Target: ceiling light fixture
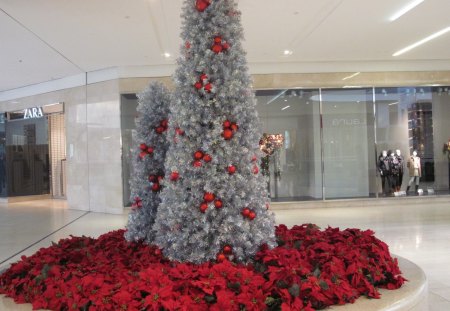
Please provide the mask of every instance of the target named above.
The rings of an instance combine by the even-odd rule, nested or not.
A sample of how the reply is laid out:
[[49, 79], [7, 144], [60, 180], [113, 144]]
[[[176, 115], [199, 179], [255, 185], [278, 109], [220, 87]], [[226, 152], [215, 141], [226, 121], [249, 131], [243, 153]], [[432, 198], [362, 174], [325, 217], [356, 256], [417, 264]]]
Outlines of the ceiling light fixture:
[[413, 49], [430, 41], [440, 36], [441, 36], [450, 31], [450, 27], [447, 27], [415, 43], [410, 45], [405, 48], [398, 51], [391, 56], [394, 56], [395, 57], [403, 54]]
[[285, 56], [288, 56], [293, 54], [293, 51], [289, 50], [285, 50], [284, 53]]
[[287, 109], [291, 107], [289, 106], [290, 105], [286, 106], [281, 109], [282, 111]]
[[397, 102], [395, 102], [388, 104], [390, 106], [399, 104], [398, 100]]
[[423, 2], [425, 1], [423, 0], [416, 0], [411, 2], [405, 6], [391, 17], [390, 20], [391, 22], [396, 20]]
[[166, 52], [163, 54], [165, 58], [170, 58], [171, 56], [171, 54], [167, 52]]
[[360, 74], [360, 72], [357, 72], [349, 76], [343, 78], [342, 80], [347, 80], [352, 78]]

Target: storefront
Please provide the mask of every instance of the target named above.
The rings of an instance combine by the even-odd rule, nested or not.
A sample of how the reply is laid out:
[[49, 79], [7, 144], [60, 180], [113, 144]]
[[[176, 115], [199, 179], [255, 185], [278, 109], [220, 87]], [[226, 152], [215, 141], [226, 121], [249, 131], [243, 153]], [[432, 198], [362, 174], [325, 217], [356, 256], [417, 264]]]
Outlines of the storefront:
[[0, 175], [1, 197], [41, 196], [50, 195], [54, 198], [64, 198], [66, 193], [65, 186], [65, 175], [66, 147], [65, 137], [64, 104], [59, 103], [40, 107], [31, 107], [23, 110], [7, 112], [2, 115], [0, 121]]
[[[265, 159], [268, 164], [266, 172], [270, 179], [270, 193], [273, 201], [321, 200], [326, 199], [382, 197], [389, 196], [449, 194], [449, 154], [446, 147], [450, 137], [450, 87], [417, 87], [361, 88], [353, 87], [337, 89], [303, 89], [299, 88], [271, 90], [260, 90], [256, 92], [258, 103], [257, 107], [267, 138], [265, 142], [274, 146]], [[402, 169], [383, 174], [379, 163], [384, 150], [389, 157], [395, 157], [404, 161], [399, 165]], [[420, 159], [420, 178], [411, 178], [408, 168], [414, 165], [410, 158], [414, 151]]]
[[[261, 143], [266, 156], [262, 161], [262, 170], [269, 178], [269, 188], [272, 201], [297, 201], [381, 197], [416, 195], [416, 182], [419, 195], [449, 194], [450, 156], [446, 148], [450, 135], [450, 87], [428, 87], [345, 88], [325, 88], [307, 89], [301, 88], [256, 90], [257, 108], [262, 123], [263, 135]], [[137, 100], [133, 93], [121, 96], [121, 107], [123, 160], [122, 169], [123, 173], [124, 205], [128, 203], [129, 194], [128, 177], [130, 173], [130, 153], [136, 112]], [[389, 157], [402, 158], [401, 171], [389, 171], [389, 176], [382, 176], [380, 160], [384, 150]], [[415, 150], [420, 159], [421, 177], [411, 179], [408, 166], [414, 166], [410, 158]]]

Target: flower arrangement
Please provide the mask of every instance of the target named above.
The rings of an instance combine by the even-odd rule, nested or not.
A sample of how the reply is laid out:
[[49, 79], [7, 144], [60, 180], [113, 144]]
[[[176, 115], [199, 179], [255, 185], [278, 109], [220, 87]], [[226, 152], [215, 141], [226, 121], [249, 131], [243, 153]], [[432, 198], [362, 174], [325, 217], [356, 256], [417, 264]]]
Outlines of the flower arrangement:
[[323, 231], [311, 223], [289, 229], [282, 224], [276, 228], [278, 247], [270, 249], [264, 246], [256, 256], [253, 264], [243, 265], [228, 261], [198, 265], [167, 261], [158, 248], [140, 243], [128, 243], [124, 238], [124, 230], [108, 232], [97, 239], [86, 237], [73, 237], [61, 240], [50, 247], [41, 249], [33, 255], [13, 264], [0, 278], [0, 293], [11, 297], [18, 303], [32, 303], [34, 309], [43, 308], [57, 310], [280, 310], [308, 310], [321, 309], [331, 305], [353, 302], [361, 295], [373, 298], [380, 298], [377, 288], [397, 289], [404, 283], [396, 259], [391, 258], [387, 245], [375, 237], [373, 232], [368, 230], [327, 228]]

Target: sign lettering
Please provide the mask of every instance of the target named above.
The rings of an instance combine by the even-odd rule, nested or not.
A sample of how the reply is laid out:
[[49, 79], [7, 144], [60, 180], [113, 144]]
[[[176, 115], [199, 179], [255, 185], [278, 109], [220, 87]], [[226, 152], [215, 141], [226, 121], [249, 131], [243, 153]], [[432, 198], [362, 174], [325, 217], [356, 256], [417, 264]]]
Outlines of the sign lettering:
[[40, 118], [44, 116], [43, 111], [41, 107], [36, 107], [32, 108], [26, 108], [24, 111], [24, 117], [22, 118], [27, 119]]

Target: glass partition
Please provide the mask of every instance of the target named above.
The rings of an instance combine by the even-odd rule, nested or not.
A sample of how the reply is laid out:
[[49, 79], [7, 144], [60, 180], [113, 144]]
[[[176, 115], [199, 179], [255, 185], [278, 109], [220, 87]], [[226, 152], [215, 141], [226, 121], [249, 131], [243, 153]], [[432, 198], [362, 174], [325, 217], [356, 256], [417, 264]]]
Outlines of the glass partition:
[[7, 181], [6, 176], [7, 178], [6, 169], [6, 149], [5, 118], [5, 114], [1, 112], [0, 117], [0, 197], [6, 197], [7, 195]]
[[262, 150], [266, 152], [266, 156], [263, 160], [263, 171], [269, 178], [269, 188], [272, 201], [289, 201], [322, 199], [321, 145], [320, 140], [320, 106], [318, 89], [286, 89], [282, 90], [260, 90], [256, 92], [257, 100], [257, 110], [261, 121], [264, 134], [261, 143]]

